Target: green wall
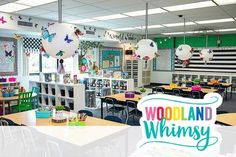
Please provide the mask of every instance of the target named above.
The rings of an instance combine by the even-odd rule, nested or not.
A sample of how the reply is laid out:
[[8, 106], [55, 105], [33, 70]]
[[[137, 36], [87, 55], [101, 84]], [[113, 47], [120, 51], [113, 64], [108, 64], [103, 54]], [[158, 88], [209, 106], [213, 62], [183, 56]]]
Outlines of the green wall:
[[[160, 49], [168, 49], [177, 47], [181, 44], [183, 44], [183, 37], [163, 37], [161, 38], [155, 38], [154, 41], [157, 42], [159, 50]], [[206, 47], [206, 36], [186, 36], [185, 43], [195, 48], [202, 47]], [[236, 46], [236, 34], [227, 34], [225, 35], [220, 35], [219, 37], [221, 41], [221, 47]], [[208, 38], [208, 47], [217, 47], [217, 45], [218, 35], [209, 35]]]

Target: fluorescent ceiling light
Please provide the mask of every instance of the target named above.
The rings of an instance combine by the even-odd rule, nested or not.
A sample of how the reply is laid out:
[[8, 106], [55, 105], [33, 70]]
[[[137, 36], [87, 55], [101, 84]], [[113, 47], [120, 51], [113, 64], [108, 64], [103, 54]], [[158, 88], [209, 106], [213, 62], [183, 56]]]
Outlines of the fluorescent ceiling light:
[[79, 24], [84, 23], [93, 22], [98, 20], [92, 19], [80, 19], [82, 20], [77, 20], [69, 21], [69, 23]]
[[[150, 25], [149, 24], [148, 29], [157, 28], [162, 28], [164, 26], [160, 25]], [[145, 29], [145, 26], [138, 26], [140, 27], [136, 27], [134, 28], [141, 29]]]
[[173, 6], [165, 7], [163, 8], [169, 11], [174, 11], [189, 10], [191, 9], [202, 8], [216, 6], [216, 4], [211, 1], [206, 1], [204, 2], [191, 3], [187, 4]]
[[232, 28], [228, 29], [221, 29], [215, 31], [223, 32], [232, 31], [236, 31], [236, 28]]
[[164, 35], [173, 35], [184, 34], [184, 32], [174, 32], [170, 33], [161, 33]]
[[120, 14], [113, 14], [115, 15], [111, 15], [98, 17], [93, 18], [93, 19], [100, 20], [110, 20], [115, 19], [128, 17], [126, 15]]
[[[123, 14], [130, 16], [141, 16], [146, 14], [146, 10], [139, 10], [141, 11], [136, 11], [124, 13]], [[153, 9], [149, 9], [148, 12], [149, 15], [154, 14], [163, 13], [168, 11], [166, 11], [160, 8], [155, 8]]]
[[236, 4], [236, 0], [213, 0], [219, 5], [223, 5]]
[[126, 28], [122, 28], [112, 29], [112, 30], [116, 31], [120, 31], [133, 30], [137, 28], [132, 27], [128, 27]]
[[[184, 23], [172, 23], [170, 24], [163, 24], [164, 26], [169, 27], [182, 26], [184, 26]], [[195, 23], [193, 22], [186, 22], [185, 25], [195, 25]]]
[[30, 8], [30, 6], [18, 4], [16, 3], [8, 3], [4, 5], [1, 5], [0, 7], [0, 11], [9, 13], [14, 12], [25, 9]]
[[189, 34], [192, 34], [203, 33], [203, 31], [189, 31], [185, 33]]
[[196, 22], [196, 23], [201, 24], [205, 24], [216, 23], [229, 22], [234, 21], [234, 19], [232, 18], [227, 18], [225, 19], [221, 19], [211, 20], [197, 21]]
[[52, 2], [56, 2], [58, 0], [19, 0], [15, 2], [15, 3], [31, 6], [37, 6], [50, 3]]

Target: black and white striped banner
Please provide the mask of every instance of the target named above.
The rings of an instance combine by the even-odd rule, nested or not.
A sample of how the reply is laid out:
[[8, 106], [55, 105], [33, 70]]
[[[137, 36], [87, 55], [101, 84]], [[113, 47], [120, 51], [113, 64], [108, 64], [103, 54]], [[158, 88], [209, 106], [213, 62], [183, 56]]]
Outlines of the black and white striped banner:
[[213, 60], [207, 62], [207, 64], [205, 64], [205, 62], [201, 60], [199, 54], [201, 50], [202, 49], [195, 50], [192, 57], [190, 61], [190, 63], [187, 67], [183, 68], [181, 64], [178, 64], [177, 58], [175, 56], [175, 71], [200, 71], [219, 72], [232, 72], [236, 73], [236, 48], [222, 49], [216, 48], [214, 49], [213, 47], [214, 57], [213, 55]]

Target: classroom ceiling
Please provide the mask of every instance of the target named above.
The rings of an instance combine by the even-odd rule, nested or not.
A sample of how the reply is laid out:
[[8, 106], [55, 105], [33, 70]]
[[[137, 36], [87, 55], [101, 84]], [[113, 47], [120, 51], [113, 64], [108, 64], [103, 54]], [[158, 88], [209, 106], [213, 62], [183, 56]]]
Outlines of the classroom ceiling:
[[[188, 34], [203, 33], [207, 32], [210, 33], [218, 33], [219, 31], [222, 33], [236, 33], [236, 0], [171, 0], [63, 0], [63, 21], [65, 22], [91, 26], [108, 29], [125, 32], [129, 32], [137, 34], [145, 34], [144, 28], [145, 22], [145, 17], [144, 13], [146, 1], [149, 2], [149, 24], [149, 35], [168, 35], [183, 34], [184, 30], [183, 25], [184, 17], [186, 20], [186, 31]], [[31, 4], [28, 8], [12, 12], [12, 13], [53, 20], [58, 20], [58, 9], [56, 0], [46, 0], [49, 4], [35, 5]], [[30, 5], [26, 1], [40, 1], [38, 0], [0, 0], [0, 11], [2, 5], [14, 2], [14, 3]], [[135, 15], [134, 11], [141, 11], [139, 15]], [[115, 18], [107, 15], [116, 15], [116, 18]], [[183, 15], [182, 19], [177, 15]], [[209, 20], [216, 20], [214, 21], [207, 21]]]

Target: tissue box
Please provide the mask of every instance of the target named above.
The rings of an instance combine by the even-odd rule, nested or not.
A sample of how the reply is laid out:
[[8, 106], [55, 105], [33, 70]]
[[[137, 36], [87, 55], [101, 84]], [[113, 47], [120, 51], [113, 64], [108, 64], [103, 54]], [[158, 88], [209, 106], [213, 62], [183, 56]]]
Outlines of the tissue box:
[[131, 92], [125, 92], [125, 98], [134, 98], [135, 94]]

